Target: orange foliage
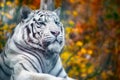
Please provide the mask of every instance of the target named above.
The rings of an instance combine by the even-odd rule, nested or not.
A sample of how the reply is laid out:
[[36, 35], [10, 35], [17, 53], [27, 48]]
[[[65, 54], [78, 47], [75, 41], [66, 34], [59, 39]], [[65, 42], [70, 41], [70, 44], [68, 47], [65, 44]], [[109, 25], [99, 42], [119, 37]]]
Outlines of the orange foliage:
[[[60, 7], [64, 8], [62, 14], [63, 17], [61, 17], [63, 22], [65, 26], [65, 30], [66, 44], [63, 52], [61, 55], [62, 61], [63, 59], [63, 64], [66, 69], [67, 73], [68, 71], [69, 76], [73, 77], [79, 80], [120, 80], [120, 68], [119, 70], [120, 64], [119, 65], [120, 59], [120, 41], [119, 37], [120, 33], [120, 8], [119, 3], [120, 5], [120, 0], [55, 0], [54, 3], [55, 3], [55, 7]], [[7, 9], [17, 7], [20, 5], [26, 5], [33, 9], [38, 9], [40, 6], [40, 0], [23, 0], [20, 4], [20, 0], [14, 0], [13, 2], [9, 1], [6, 2], [6, 6], [5, 4], [1, 2], [0, 5], [0, 10], [1, 10], [0, 14], [0, 18], [2, 20], [1, 16], [6, 17], [10, 20], [14, 19], [14, 16], [13, 16], [6, 11], [6, 12], [2, 10], [5, 6], [10, 7]], [[4, 23], [0, 19], [0, 51], [3, 47], [7, 38], [6, 34], [10, 33], [15, 25], [14, 23], [10, 24]]]
[[22, 4], [24, 5], [28, 5], [31, 9], [37, 9], [35, 8], [39, 9], [40, 7], [40, 0], [23, 0]]

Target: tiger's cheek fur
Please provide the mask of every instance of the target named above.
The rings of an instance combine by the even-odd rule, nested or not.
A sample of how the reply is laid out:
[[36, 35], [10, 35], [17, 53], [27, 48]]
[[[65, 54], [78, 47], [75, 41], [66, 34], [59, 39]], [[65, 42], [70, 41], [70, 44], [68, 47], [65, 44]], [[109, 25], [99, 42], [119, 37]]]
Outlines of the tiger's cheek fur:
[[[59, 27], [54, 23], [48, 23], [50, 24], [46, 24], [45, 29], [44, 29], [41, 41], [43, 41], [40, 43], [44, 46], [43, 47], [45, 46], [47, 50], [53, 53], [55, 52], [56, 53], [60, 53], [60, 52], [63, 47], [63, 40], [64, 40], [63, 37], [64, 39], [63, 35], [64, 35], [60, 28], [61, 27]], [[55, 31], [56, 31], [60, 32], [58, 36], [56, 36], [50, 32]], [[60, 43], [61, 41], [62, 43]]]

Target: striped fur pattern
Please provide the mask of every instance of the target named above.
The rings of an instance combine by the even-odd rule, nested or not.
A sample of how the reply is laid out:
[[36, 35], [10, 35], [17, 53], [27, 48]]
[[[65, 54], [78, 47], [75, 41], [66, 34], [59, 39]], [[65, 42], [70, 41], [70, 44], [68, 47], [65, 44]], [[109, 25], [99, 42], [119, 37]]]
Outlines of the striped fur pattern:
[[68, 77], [62, 65], [59, 55], [64, 45], [64, 29], [62, 23], [60, 22], [59, 15], [60, 12], [59, 9], [58, 9], [54, 11], [41, 10], [37, 10], [33, 11], [25, 7], [21, 11], [21, 20], [19, 24], [16, 27], [13, 33], [8, 40], [6, 44], [5, 48], [1, 54], [0, 55], [0, 80], [72, 80], [72, 79]]

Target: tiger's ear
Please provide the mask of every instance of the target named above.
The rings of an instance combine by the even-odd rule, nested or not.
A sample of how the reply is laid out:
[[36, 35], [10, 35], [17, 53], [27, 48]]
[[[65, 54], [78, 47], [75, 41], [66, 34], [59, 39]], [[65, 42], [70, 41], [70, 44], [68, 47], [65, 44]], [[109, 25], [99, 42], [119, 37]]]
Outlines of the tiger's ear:
[[20, 15], [21, 19], [26, 19], [31, 12], [32, 10], [29, 8], [25, 6], [23, 7], [22, 7], [20, 11]]
[[53, 11], [59, 16], [60, 16], [61, 10], [60, 6], [59, 8], [58, 8], [55, 10]]

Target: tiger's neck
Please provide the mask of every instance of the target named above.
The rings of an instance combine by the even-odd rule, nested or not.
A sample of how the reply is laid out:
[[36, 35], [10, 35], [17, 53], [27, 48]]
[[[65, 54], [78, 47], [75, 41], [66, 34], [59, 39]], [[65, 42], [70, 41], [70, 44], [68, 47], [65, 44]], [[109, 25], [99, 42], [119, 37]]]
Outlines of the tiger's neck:
[[[44, 63], [43, 62], [44, 65], [44, 67], [45, 71], [44, 69], [45, 73], [49, 73], [52, 68], [54, 68], [54, 64], [55, 66], [59, 58], [59, 55], [53, 54], [55, 55], [49, 56], [47, 55], [46, 57], [45, 54], [43, 58], [42, 56], [42, 59]], [[48, 54], [49, 54], [49, 53], [48, 52]]]
[[59, 57], [59, 54], [53, 53], [51, 53], [47, 51], [48, 52], [40, 50], [33, 48], [32, 48], [18, 44], [18, 43], [13, 41], [12, 43], [14, 43], [14, 47], [12, 48], [8, 47], [11, 49], [9, 49], [10, 51], [9, 52], [13, 51], [17, 53], [16, 54], [20, 55], [24, 54], [28, 54], [34, 56], [34, 55], [38, 57], [39, 57], [40, 61], [41, 59], [42, 65], [40, 66], [45, 67], [43, 69], [45, 70], [41, 70], [45, 73], [51, 72], [50, 71], [54, 66], [56, 64]]

